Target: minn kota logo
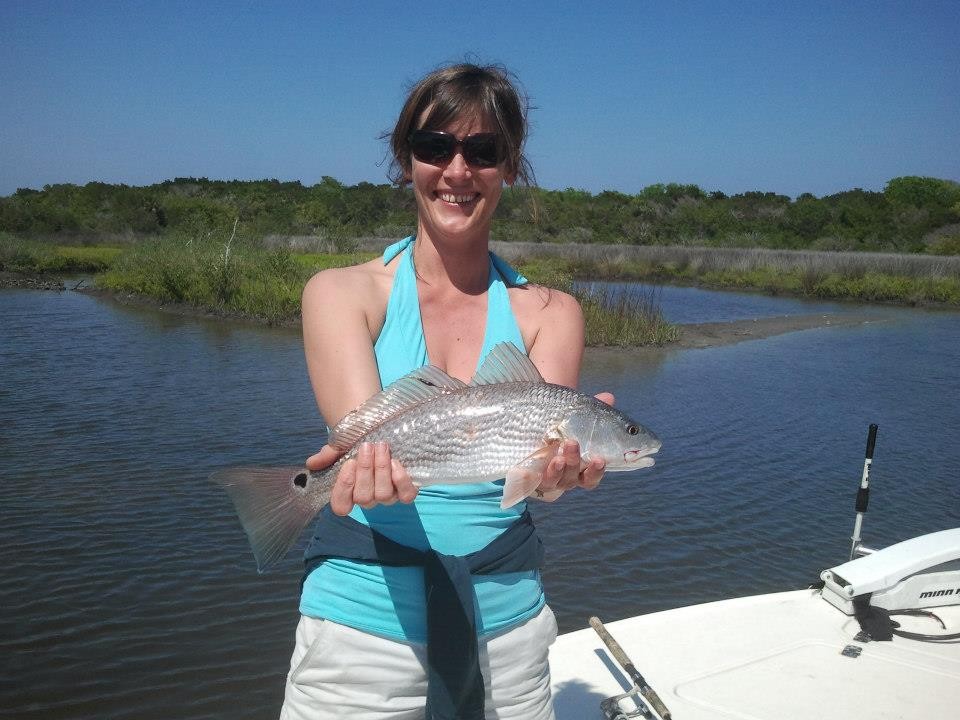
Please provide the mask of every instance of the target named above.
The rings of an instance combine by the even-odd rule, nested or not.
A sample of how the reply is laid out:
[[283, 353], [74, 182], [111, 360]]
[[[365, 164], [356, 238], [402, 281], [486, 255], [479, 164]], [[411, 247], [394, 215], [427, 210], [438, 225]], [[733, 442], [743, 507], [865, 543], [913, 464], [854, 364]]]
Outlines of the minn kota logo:
[[920, 595], [920, 599], [934, 598], [951, 596], [956, 594], [960, 594], [960, 588], [955, 589], [947, 588], [948, 589], [935, 590], [923, 592]]

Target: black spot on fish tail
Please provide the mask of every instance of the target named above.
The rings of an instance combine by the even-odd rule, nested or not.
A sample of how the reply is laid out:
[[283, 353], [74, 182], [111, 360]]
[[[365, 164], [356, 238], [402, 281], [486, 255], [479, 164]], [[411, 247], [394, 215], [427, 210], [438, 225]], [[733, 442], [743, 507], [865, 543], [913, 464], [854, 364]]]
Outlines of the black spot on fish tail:
[[301, 488], [305, 488], [308, 480], [308, 476], [306, 472], [301, 472], [294, 476], [293, 480], [293, 484]]

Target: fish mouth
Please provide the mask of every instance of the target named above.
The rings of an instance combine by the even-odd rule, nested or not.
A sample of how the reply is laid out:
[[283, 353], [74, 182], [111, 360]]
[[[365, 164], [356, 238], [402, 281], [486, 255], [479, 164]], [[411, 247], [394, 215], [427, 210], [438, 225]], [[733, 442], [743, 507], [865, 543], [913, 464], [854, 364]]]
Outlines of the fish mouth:
[[656, 448], [632, 449], [624, 452], [623, 457], [624, 463], [636, 468], [650, 467], [655, 464], [654, 458], [650, 456], [658, 452], [660, 448], [659, 444]]

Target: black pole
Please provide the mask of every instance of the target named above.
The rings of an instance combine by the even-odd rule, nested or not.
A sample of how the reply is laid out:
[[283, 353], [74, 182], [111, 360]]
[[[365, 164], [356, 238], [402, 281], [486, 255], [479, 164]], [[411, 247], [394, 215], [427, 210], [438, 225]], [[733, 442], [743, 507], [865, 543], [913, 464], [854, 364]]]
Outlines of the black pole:
[[861, 532], [863, 517], [867, 510], [869, 499], [869, 473], [873, 458], [878, 428], [878, 424], [870, 424], [868, 434], [863, 471], [860, 485], [858, 490], [855, 504], [856, 516], [854, 529], [851, 541], [850, 560], [854, 559], [858, 548], [861, 544]]

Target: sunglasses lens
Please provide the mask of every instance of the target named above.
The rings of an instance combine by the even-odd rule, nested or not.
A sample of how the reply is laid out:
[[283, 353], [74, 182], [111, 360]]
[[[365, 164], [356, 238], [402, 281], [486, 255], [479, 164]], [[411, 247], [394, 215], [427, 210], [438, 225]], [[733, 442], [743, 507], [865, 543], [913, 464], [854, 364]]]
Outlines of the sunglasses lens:
[[418, 130], [411, 135], [410, 146], [413, 155], [422, 162], [433, 164], [445, 162], [453, 156], [456, 144], [456, 140], [453, 136], [443, 133]]
[[464, 139], [462, 144], [464, 157], [468, 163], [481, 167], [492, 167], [497, 165], [499, 158], [496, 135], [492, 134], [477, 134]]
[[486, 133], [471, 135], [458, 142], [455, 136], [442, 132], [422, 130], [416, 130], [410, 136], [410, 150], [417, 160], [431, 164], [441, 164], [447, 162], [454, 156], [459, 146], [467, 163], [479, 167], [492, 167], [498, 165], [499, 159], [496, 134]]

